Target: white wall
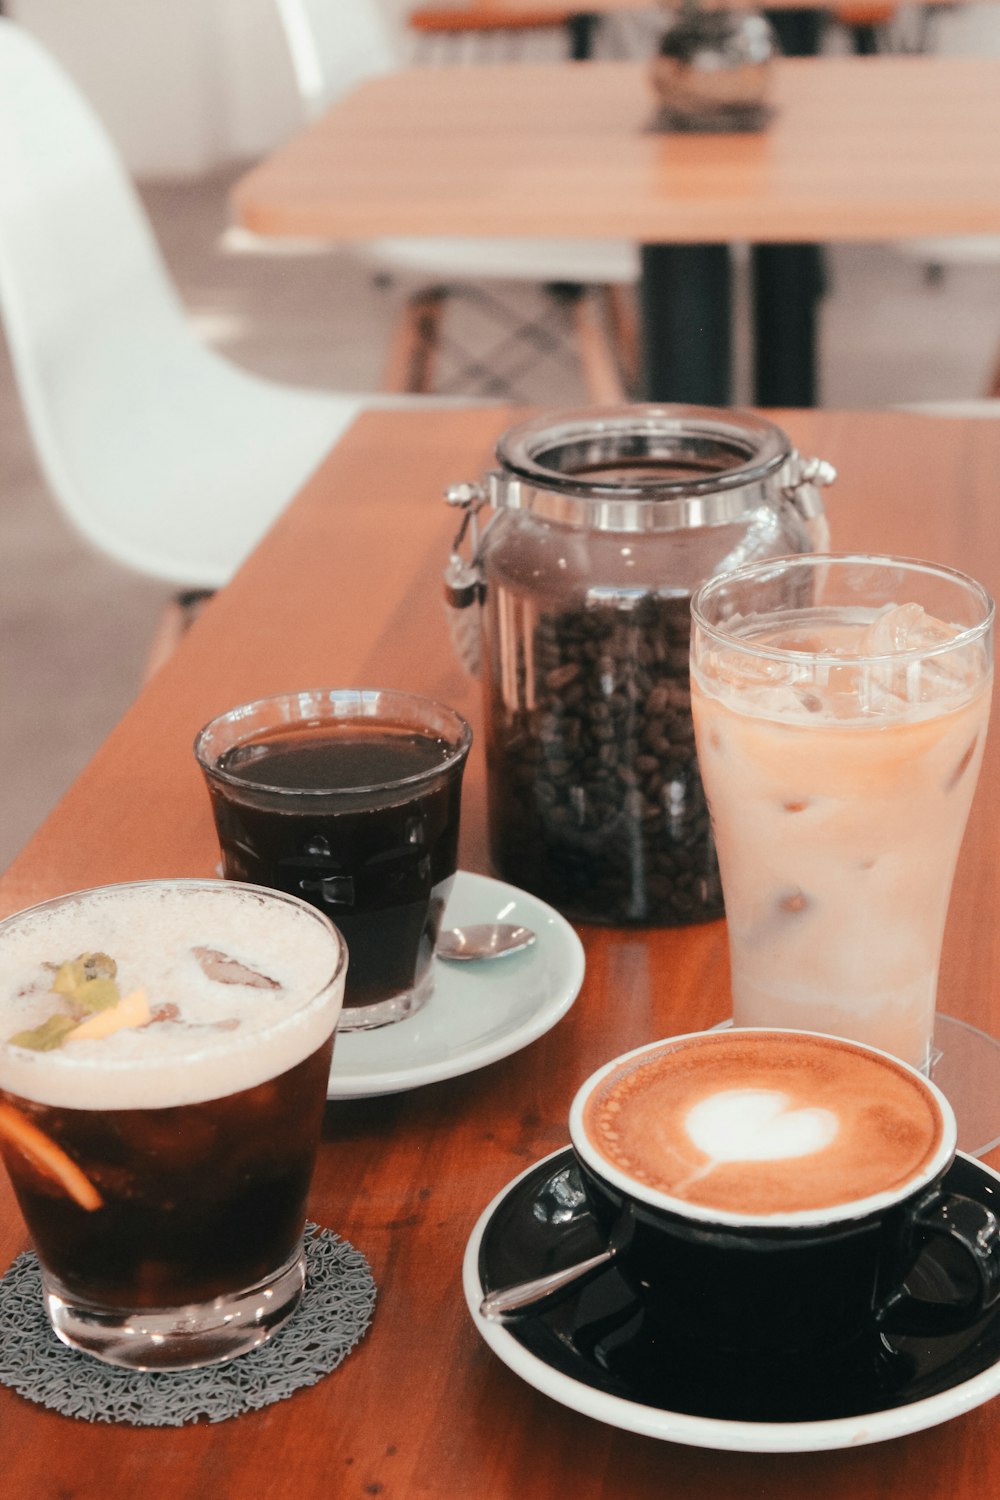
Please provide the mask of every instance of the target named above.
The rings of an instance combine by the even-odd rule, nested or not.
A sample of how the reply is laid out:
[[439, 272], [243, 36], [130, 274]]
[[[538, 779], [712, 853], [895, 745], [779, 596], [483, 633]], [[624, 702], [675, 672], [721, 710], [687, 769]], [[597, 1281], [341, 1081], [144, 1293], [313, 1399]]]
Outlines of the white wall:
[[67, 68], [104, 120], [133, 175], [141, 179], [186, 177], [200, 174], [226, 162], [254, 158], [289, 135], [301, 119], [281, 36], [269, 0], [9, 0], [6, 9], [13, 19], [37, 36]]

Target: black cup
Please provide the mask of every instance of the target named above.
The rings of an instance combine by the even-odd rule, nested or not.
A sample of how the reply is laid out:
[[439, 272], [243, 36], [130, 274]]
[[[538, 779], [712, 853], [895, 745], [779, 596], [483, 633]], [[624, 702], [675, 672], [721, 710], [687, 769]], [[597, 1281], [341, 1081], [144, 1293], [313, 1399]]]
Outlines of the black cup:
[[[591, 1210], [615, 1247], [615, 1262], [646, 1314], [670, 1336], [665, 1347], [687, 1346], [730, 1372], [747, 1361], [829, 1358], [839, 1349], [868, 1347], [881, 1333], [939, 1334], [967, 1327], [1000, 1295], [1000, 1225], [985, 1206], [943, 1189], [942, 1180], [955, 1155], [956, 1126], [950, 1105], [934, 1084], [905, 1064], [873, 1049], [808, 1033], [749, 1029], [690, 1034], [647, 1046], [612, 1061], [583, 1084], [571, 1107], [570, 1131]], [[745, 1036], [775, 1039], [775, 1046], [800, 1037], [807, 1048], [825, 1045], [873, 1055], [913, 1079], [939, 1126], [926, 1158], [908, 1179], [859, 1198], [817, 1209], [746, 1213], [715, 1209], [651, 1188], [606, 1158], [584, 1125], [585, 1105], [612, 1075], [633, 1070], [638, 1062], [692, 1046], [732, 1046]], [[962, 1301], [934, 1302], [913, 1297], [904, 1285], [927, 1245], [943, 1236], [949, 1239]], [[799, 1171], [810, 1173], [809, 1156], [801, 1157]]]

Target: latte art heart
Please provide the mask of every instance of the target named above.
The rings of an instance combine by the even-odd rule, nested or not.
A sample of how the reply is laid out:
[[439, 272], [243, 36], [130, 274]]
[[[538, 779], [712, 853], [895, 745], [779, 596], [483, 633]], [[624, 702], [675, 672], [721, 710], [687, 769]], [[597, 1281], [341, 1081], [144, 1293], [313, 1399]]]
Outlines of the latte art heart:
[[774, 1161], [811, 1155], [826, 1148], [838, 1134], [838, 1118], [832, 1111], [820, 1107], [796, 1106], [788, 1094], [768, 1089], [743, 1088], [721, 1091], [699, 1101], [686, 1115], [685, 1128], [693, 1144], [715, 1164], [744, 1161]]
[[668, 1040], [624, 1059], [586, 1095], [582, 1121], [586, 1147], [644, 1192], [655, 1192], [707, 1211], [763, 1218], [825, 1210], [887, 1191], [896, 1191], [919, 1174], [939, 1149], [945, 1123], [922, 1078], [891, 1058], [823, 1034], [731, 1029]]

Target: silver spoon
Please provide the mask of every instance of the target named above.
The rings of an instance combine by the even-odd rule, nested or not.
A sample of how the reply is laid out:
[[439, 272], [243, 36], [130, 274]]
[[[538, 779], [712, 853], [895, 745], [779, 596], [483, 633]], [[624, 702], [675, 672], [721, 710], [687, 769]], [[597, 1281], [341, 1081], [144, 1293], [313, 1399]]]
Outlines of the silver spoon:
[[524, 1282], [492, 1290], [483, 1296], [479, 1309], [480, 1315], [489, 1321], [504, 1322], [514, 1320], [571, 1289], [588, 1281], [614, 1261], [630, 1240], [634, 1230], [632, 1210], [626, 1204], [613, 1226], [607, 1245], [594, 1255], [561, 1270]]
[[505, 1322], [530, 1311], [580, 1282], [592, 1277], [612, 1261], [617, 1253], [614, 1245], [608, 1247], [584, 1261], [562, 1270], [526, 1282], [488, 1292], [481, 1300], [479, 1310], [481, 1316], [490, 1321]]
[[525, 926], [507, 923], [484, 923], [452, 928], [441, 931], [436, 946], [436, 956], [449, 961], [472, 961], [497, 958], [516, 952], [536, 942], [536, 933]]

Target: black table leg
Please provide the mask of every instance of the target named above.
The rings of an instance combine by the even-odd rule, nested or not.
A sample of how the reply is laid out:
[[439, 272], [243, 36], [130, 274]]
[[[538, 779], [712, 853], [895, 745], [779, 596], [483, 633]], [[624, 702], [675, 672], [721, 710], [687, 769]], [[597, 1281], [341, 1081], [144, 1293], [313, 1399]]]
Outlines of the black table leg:
[[600, 18], [597, 13], [579, 12], [568, 16], [564, 22], [568, 39], [569, 53], [571, 60], [586, 60], [592, 57], [594, 36]]
[[[818, 304], [825, 282], [822, 248], [813, 244], [755, 245], [752, 252], [754, 343], [754, 400], [764, 407], [811, 407], [817, 403], [816, 338]], [[776, 35], [783, 55], [808, 56], [819, 53], [825, 21], [823, 11], [806, 8], [765, 12]]]
[[644, 391], [647, 400], [726, 406], [731, 400], [731, 267], [728, 246], [714, 245], [649, 245], [642, 248], [642, 311]]
[[826, 21], [825, 12], [814, 8], [792, 8], [784, 10], [769, 10], [765, 8], [764, 14], [776, 35], [781, 52], [786, 56], [813, 56], [819, 53]]
[[752, 258], [755, 345], [754, 354], [755, 403], [764, 407], [811, 407], [817, 404], [816, 352], [817, 311], [824, 280], [821, 247], [811, 244], [755, 245]]

